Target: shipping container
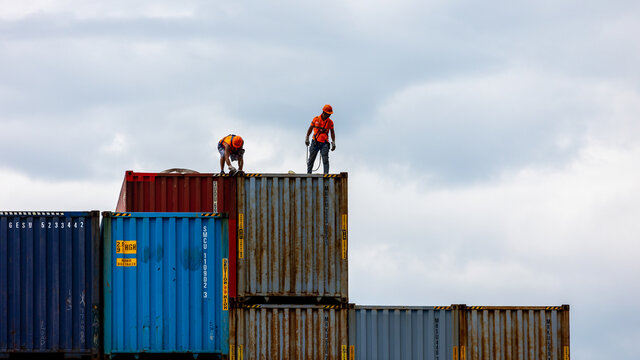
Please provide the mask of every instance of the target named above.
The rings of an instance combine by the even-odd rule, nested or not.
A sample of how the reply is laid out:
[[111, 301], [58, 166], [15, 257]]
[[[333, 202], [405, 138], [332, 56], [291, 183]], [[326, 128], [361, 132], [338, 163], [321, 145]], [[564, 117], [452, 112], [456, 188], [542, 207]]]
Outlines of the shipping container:
[[104, 263], [104, 302], [105, 306], [104, 325], [104, 353], [109, 357], [119, 354], [158, 353], [228, 354], [228, 341], [229, 279], [232, 275], [228, 270], [227, 219], [216, 213], [119, 213], [103, 212]]
[[454, 329], [452, 321], [451, 306], [437, 307], [399, 306], [356, 306], [349, 310], [349, 359], [366, 360], [384, 359], [411, 360], [446, 360], [453, 359], [453, 337]]
[[238, 230], [237, 249], [237, 296], [239, 301], [268, 301], [268, 297], [276, 297], [280, 301], [292, 301], [284, 298], [294, 297], [299, 301], [323, 303], [334, 302], [343, 303], [348, 301], [348, 208], [347, 173], [331, 175], [248, 174], [238, 178], [237, 223]]
[[454, 346], [454, 359], [458, 359], [457, 352], [461, 352], [459, 359], [482, 360], [570, 360], [569, 305], [529, 307], [518, 306], [510, 307], [453, 305], [454, 322], [458, 328]]
[[245, 305], [241, 307], [232, 309], [230, 313], [230, 343], [229, 360], [278, 359], [315, 360], [319, 359], [334, 360], [346, 360], [348, 355], [348, 310], [340, 305]]
[[10, 354], [37, 353], [41, 356], [61, 353], [66, 356], [87, 357], [98, 357], [100, 353], [101, 285], [99, 229], [99, 212], [4, 212], [0, 213], [0, 356]]

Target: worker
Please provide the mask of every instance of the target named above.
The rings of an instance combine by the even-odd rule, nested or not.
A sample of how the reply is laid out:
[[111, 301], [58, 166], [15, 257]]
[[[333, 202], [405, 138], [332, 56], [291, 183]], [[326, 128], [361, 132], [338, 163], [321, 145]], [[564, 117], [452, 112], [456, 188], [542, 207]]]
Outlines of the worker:
[[[244, 143], [243, 138], [237, 135], [231, 134], [219, 140], [218, 146], [218, 150], [220, 154], [220, 163], [221, 173], [224, 173], [224, 167], [225, 163], [228, 165], [230, 174], [234, 175], [237, 173], [242, 173], [243, 165], [243, 156], [245, 151], [243, 148]], [[238, 169], [231, 165], [231, 161], [238, 161]]]
[[[320, 152], [322, 158], [324, 174], [329, 174], [329, 159], [328, 155], [329, 151], [329, 132], [332, 140], [331, 145], [331, 151], [334, 151], [336, 147], [335, 142], [334, 122], [329, 118], [333, 113], [332, 106], [327, 104], [323, 107], [321, 115], [314, 117], [306, 134], [305, 141], [306, 147], [310, 146], [310, 150], [309, 157], [307, 161], [307, 173], [311, 174], [312, 170], [318, 151]], [[309, 140], [309, 136], [313, 130], [314, 131], [313, 140], [310, 144]]]

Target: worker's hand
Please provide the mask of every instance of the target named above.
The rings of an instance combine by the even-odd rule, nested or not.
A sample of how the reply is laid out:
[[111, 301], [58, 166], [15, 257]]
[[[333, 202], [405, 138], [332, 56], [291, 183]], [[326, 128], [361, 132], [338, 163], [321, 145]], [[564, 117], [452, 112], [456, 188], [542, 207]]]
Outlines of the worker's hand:
[[308, 146], [310, 145], [310, 142], [308, 137], [306, 137], [305, 140], [305, 145]]
[[229, 166], [230, 173], [236, 172], [236, 168], [232, 166]]
[[334, 151], [336, 147], [335, 142], [334, 140], [331, 144], [331, 151]]

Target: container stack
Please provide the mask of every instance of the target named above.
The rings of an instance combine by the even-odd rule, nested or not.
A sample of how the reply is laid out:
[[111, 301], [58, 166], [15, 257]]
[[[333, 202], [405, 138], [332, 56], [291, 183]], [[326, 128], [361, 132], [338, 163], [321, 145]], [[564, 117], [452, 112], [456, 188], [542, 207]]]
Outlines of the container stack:
[[103, 212], [100, 226], [100, 212], [0, 212], [0, 359], [59, 359], [63, 357], [103, 359], [299, 359], [360, 360], [371, 359], [452, 360], [476, 359], [499, 360], [508, 359], [570, 359], [569, 305], [492, 307], [458, 304], [443, 306], [365, 306], [348, 304], [348, 194], [346, 173], [331, 175], [247, 174], [235, 178], [219, 174], [179, 173], [139, 173], [127, 171], [115, 212]]
[[229, 347], [220, 351], [231, 359], [280, 358], [274, 354], [290, 354], [284, 357], [300, 358], [346, 359], [348, 348], [348, 210], [347, 174], [319, 175], [255, 174], [233, 177], [217, 174], [186, 174], [140, 173], [127, 171], [117, 207], [121, 215], [139, 212], [196, 211], [223, 214], [228, 220], [228, 282], [223, 281], [223, 293], [229, 296]]

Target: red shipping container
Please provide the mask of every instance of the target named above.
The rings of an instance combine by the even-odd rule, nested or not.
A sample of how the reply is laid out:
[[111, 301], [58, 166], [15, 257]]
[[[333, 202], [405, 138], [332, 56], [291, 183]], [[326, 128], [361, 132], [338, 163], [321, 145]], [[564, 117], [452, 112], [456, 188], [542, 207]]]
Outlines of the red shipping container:
[[229, 279], [229, 294], [231, 298], [236, 298], [236, 259], [237, 215], [236, 196], [237, 178], [226, 175], [209, 173], [144, 173], [127, 170], [124, 179], [115, 212], [218, 212], [227, 214], [229, 221], [229, 270], [231, 275]]

